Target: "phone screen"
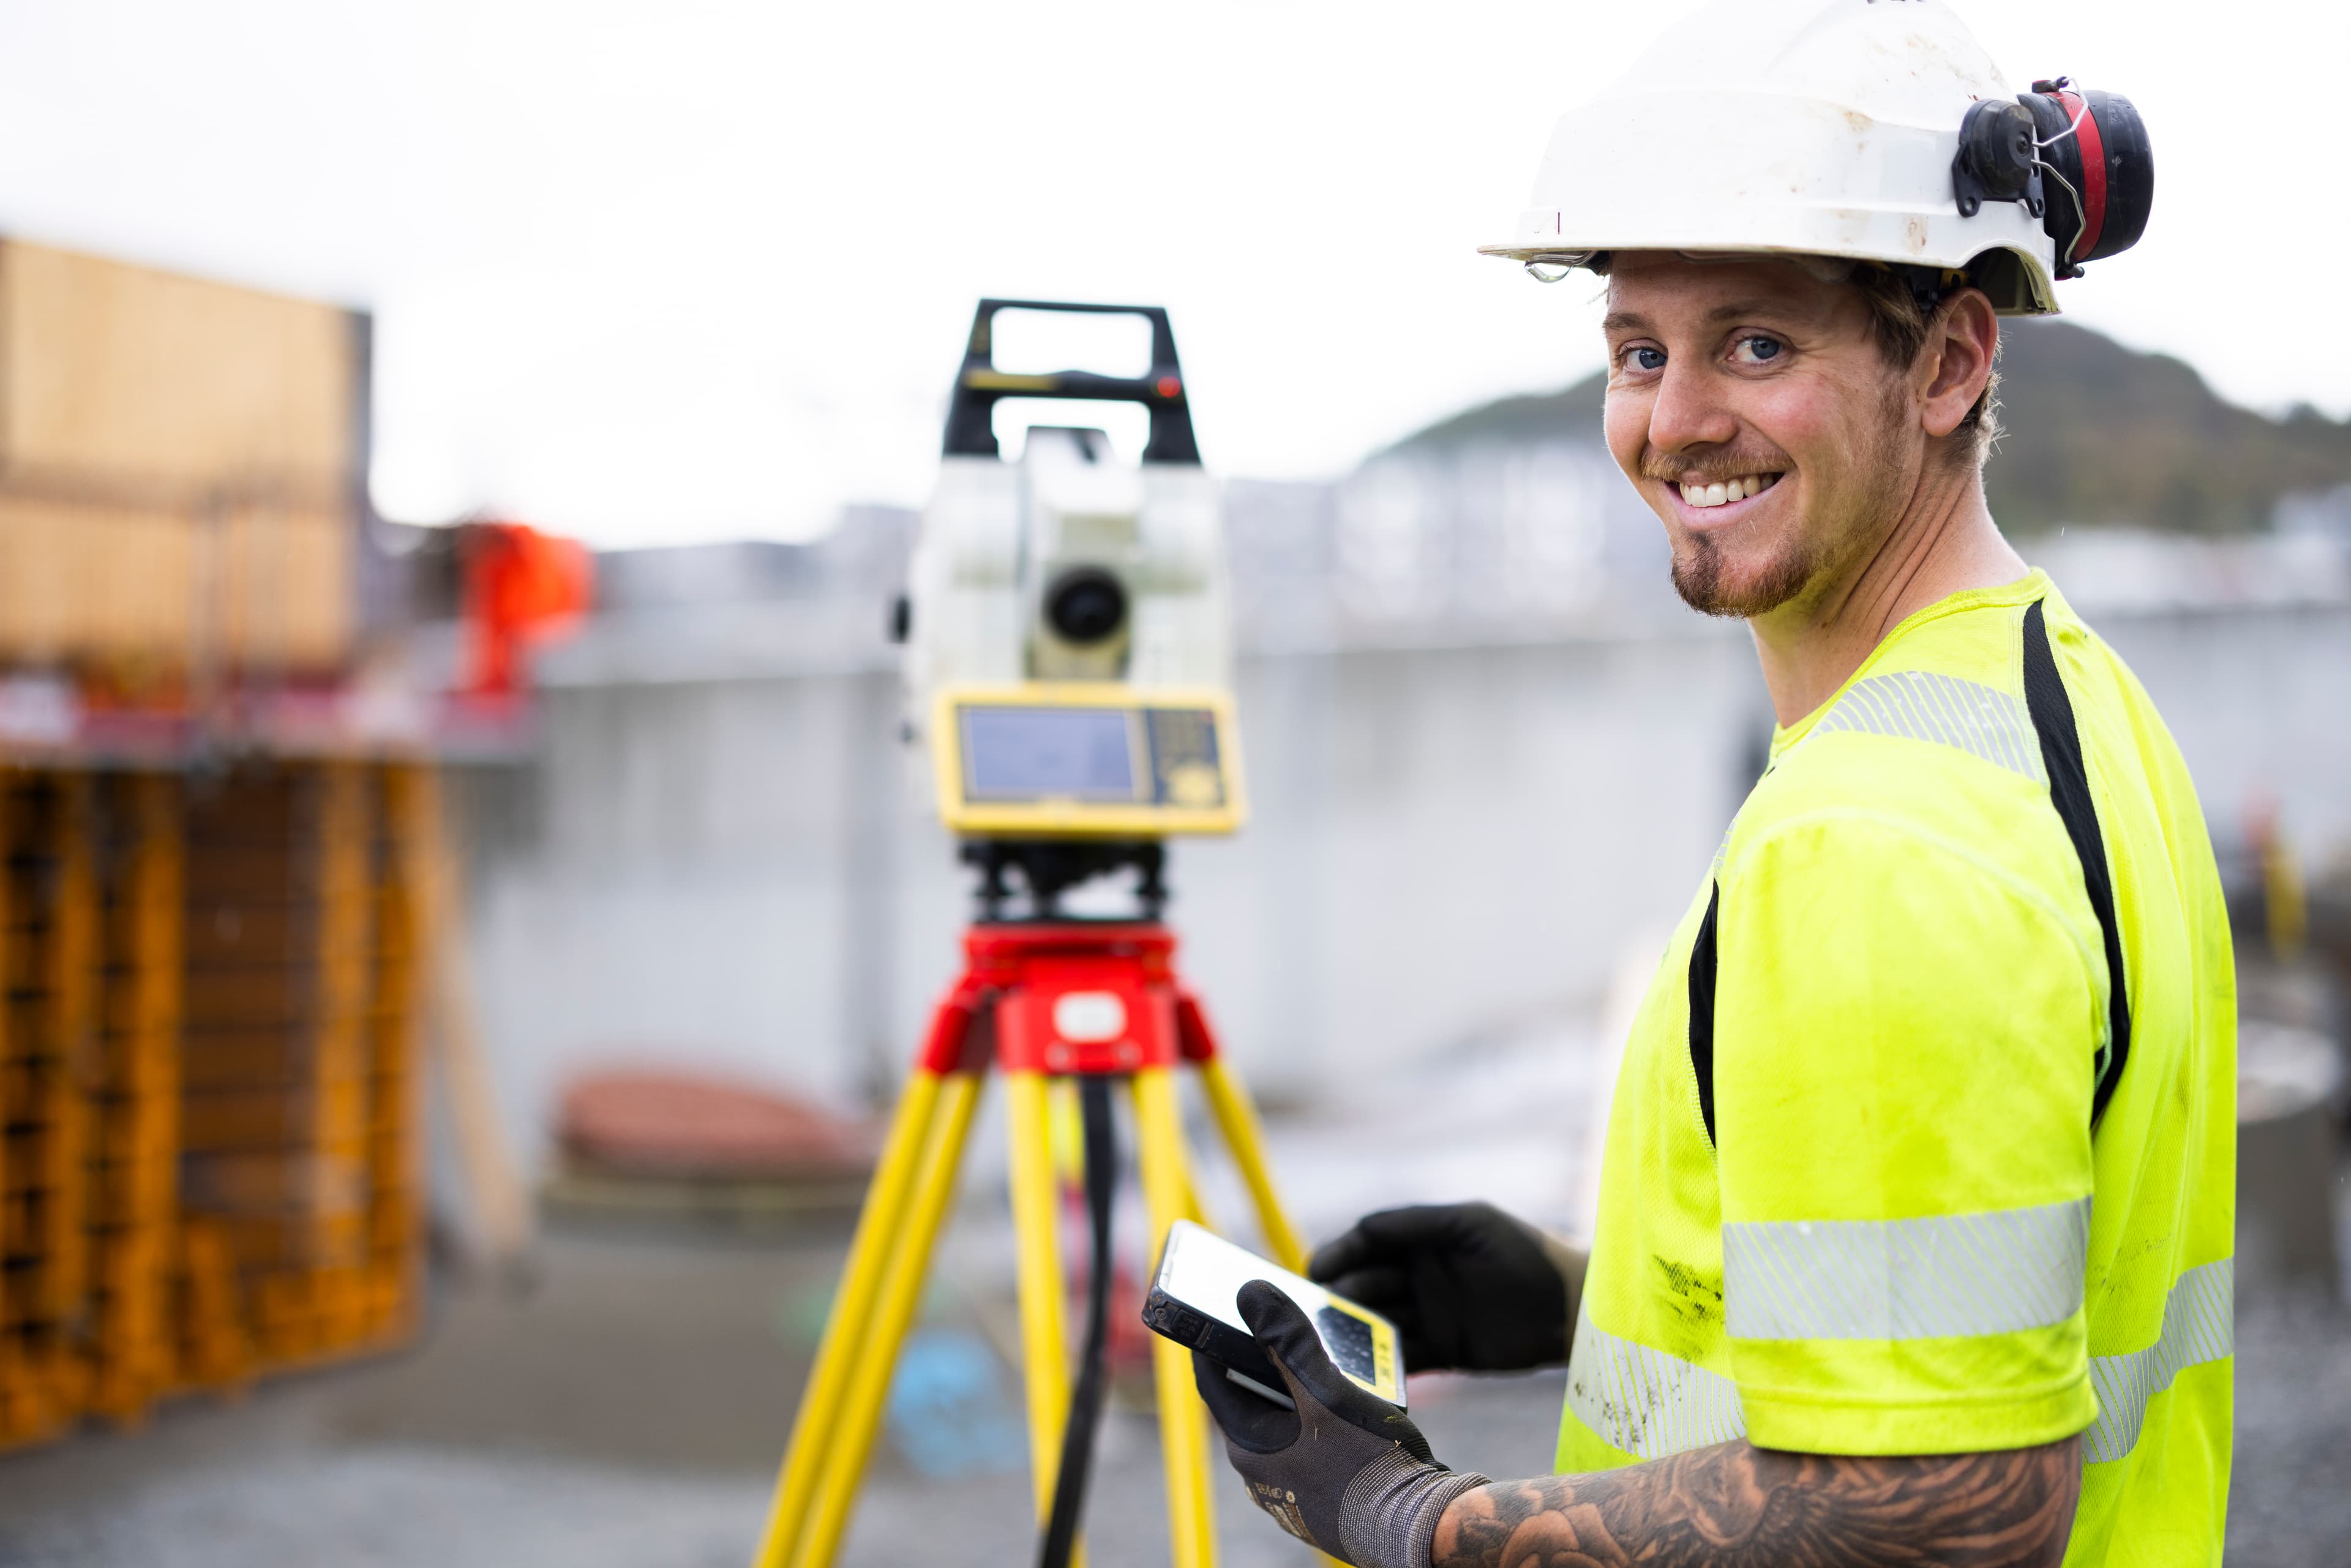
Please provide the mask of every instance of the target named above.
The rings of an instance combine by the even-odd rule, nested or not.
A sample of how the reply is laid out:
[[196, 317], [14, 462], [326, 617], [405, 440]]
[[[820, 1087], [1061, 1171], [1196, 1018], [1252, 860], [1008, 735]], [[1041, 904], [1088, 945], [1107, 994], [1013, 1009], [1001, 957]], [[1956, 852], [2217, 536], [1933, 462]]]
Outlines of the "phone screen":
[[[1404, 1375], [1396, 1332], [1386, 1319], [1192, 1223], [1179, 1220], [1172, 1227], [1153, 1293], [1211, 1319], [1253, 1345], [1236, 1300], [1240, 1287], [1252, 1280], [1264, 1280], [1290, 1296], [1303, 1310], [1339, 1371], [1369, 1392], [1399, 1406], [1405, 1404]], [[1218, 1335], [1206, 1341], [1181, 1335], [1215, 1354]]]

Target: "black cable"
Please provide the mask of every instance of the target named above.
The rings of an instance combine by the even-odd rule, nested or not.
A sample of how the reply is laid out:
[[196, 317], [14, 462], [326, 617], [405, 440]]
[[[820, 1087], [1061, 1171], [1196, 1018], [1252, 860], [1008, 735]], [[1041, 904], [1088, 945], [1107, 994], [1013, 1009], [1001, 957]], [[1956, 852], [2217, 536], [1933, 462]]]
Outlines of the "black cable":
[[1084, 1148], [1084, 1172], [1092, 1244], [1086, 1333], [1078, 1377], [1065, 1428], [1052, 1504], [1040, 1547], [1040, 1568], [1068, 1568], [1082, 1512], [1096, 1430], [1104, 1396], [1112, 1270], [1112, 1211], [1117, 1179], [1116, 1150], [1110, 1080], [1105, 1075], [1087, 1074], [1079, 1079]]

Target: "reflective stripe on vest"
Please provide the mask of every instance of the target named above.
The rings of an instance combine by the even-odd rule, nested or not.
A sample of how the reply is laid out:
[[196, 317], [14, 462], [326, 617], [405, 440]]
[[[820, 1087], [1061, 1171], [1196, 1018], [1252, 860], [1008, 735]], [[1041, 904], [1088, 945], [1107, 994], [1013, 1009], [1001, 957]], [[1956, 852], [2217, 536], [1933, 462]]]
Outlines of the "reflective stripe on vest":
[[1964, 1215], [1885, 1220], [1834, 1220], [1730, 1223], [1723, 1227], [1726, 1327], [1735, 1338], [1782, 1340], [1898, 1340], [2012, 1333], [2063, 1322], [2083, 1307], [2091, 1200], [2074, 1201]]
[[1571, 1353], [1567, 1407], [1592, 1431], [1614, 1448], [1647, 1460], [1743, 1437], [1746, 1428], [1737, 1387], [1731, 1379], [1661, 1351], [1596, 1329], [1588, 1312], [1579, 1314]]
[[2043, 777], [2039, 749], [2025, 706], [2011, 695], [1979, 683], [1926, 671], [1907, 671], [1866, 677], [1855, 683], [1815, 727], [1814, 734], [1845, 731], [1900, 737], [1949, 746], [2038, 782]]
[[2100, 1415], [2082, 1437], [2085, 1463], [2110, 1462], [2126, 1458], [2138, 1440], [2148, 1403], [2189, 1366], [2221, 1360], [2233, 1354], [2233, 1258], [2201, 1265], [2180, 1275], [2168, 1292], [2160, 1338], [2144, 1350], [2121, 1355], [2091, 1357], [2090, 1375], [2099, 1400]]
[[[1741, 1437], [1747, 1429], [1734, 1381], [1664, 1352], [1600, 1331], [1584, 1313], [1575, 1328], [1566, 1404], [1578, 1419], [1610, 1446], [1646, 1460]], [[2140, 1438], [2147, 1405], [2186, 1368], [2227, 1358], [2233, 1354], [2233, 1258], [2189, 1269], [2176, 1281], [2167, 1299], [2164, 1324], [2157, 1343], [2135, 1353], [2089, 1358], [2089, 1374], [2100, 1405], [2098, 1417], [2082, 1435], [2084, 1463], [2106, 1463], [2126, 1458]]]

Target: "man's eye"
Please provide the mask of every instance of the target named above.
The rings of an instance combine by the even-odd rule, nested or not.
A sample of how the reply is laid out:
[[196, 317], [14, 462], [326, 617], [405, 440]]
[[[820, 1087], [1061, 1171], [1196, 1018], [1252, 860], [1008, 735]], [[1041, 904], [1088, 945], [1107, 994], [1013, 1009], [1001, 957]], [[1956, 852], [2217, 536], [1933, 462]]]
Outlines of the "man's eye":
[[1766, 336], [1751, 335], [1739, 340], [1734, 347], [1733, 358], [1740, 362], [1749, 364], [1763, 363], [1774, 360], [1782, 354], [1784, 346], [1776, 340]]
[[1628, 367], [1645, 371], [1653, 371], [1662, 369], [1667, 361], [1667, 355], [1663, 350], [1653, 347], [1635, 347], [1625, 351], [1625, 359]]

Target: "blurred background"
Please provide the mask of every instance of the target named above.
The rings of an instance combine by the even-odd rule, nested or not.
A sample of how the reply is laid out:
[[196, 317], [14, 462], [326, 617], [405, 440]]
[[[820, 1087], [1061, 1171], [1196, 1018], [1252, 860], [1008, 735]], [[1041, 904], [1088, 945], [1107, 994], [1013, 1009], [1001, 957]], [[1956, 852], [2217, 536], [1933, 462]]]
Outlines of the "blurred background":
[[[886, 1108], [970, 915], [969, 877], [910, 782], [889, 631], [974, 300], [985, 295], [1166, 305], [1207, 465], [1224, 480], [1250, 826], [1171, 854], [1183, 961], [1261, 1102], [1289, 1202], [1316, 1239], [1386, 1203], [1484, 1197], [1568, 1231], [1589, 1225], [1598, 1127], [1631, 1006], [1762, 758], [1771, 719], [1745, 633], [1678, 606], [1657, 527], [1601, 449], [1597, 290], [1476, 256], [1519, 208], [1550, 122], [1688, 5], [952, 6], [0, 3], [0, 1563], [736, 1563], [748, 1559]], [[2242, 991], [2236, 1562], [2339, 1564], [2351, 1533], [2351, 1169], [2344, 1148], [2351, 906], [2351, 384], [2330, 281], [2351, 217], [2311, 182], [2348, 34], [2341, 9], [1979, 0], [1964, 12], [2016, 83], [2064, 70], [2139, 104], [2162, 163], [2147, 237], [2004, 334], [2003, 437], [1986, 476], [1996, 516], [2147, 685], [2194, 770], [2230, 893]], [[988, 1123], [897, 1383], [846, 1562], [1004, 1562], [1031, 1552], [1001, 1130]], [[1562, 1378], [1416, 1380], [1415, 1410], [1448, 1462], [1509, 1475], [1547, 1467]], [[1145, 1346], [1122, 1329], [1091, 1546], [1104, 1565], [1165, 1560]], [[999, 367], [1140, 374], [1147, 348], [1117, 324], [1006, 319]], [[1008, 455], [1029, 423], [1100, 424], [1133, 461], [1141, 411], [1008, 402], [997, 417]], [[1234, 1563], [1304, 1563], [1219, 1477], [1219, 1531]], [[1246, 1211], [1237, 1177], [1205, 1163], [1210, 1212]], [[1140, 1207], [1127, 1207], [1119, 1289], [1143, 1270]]]

